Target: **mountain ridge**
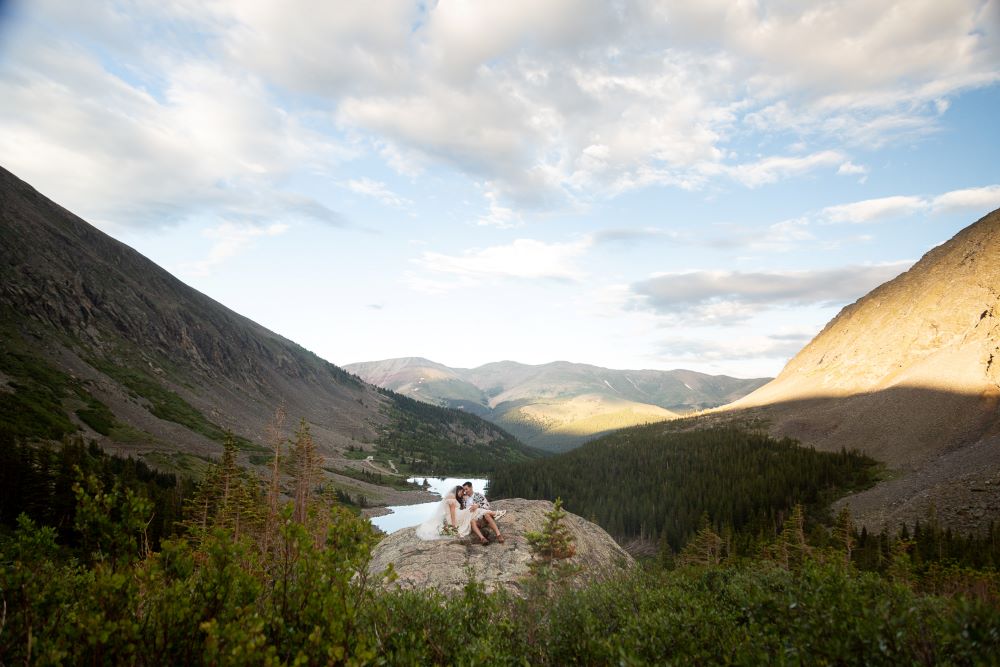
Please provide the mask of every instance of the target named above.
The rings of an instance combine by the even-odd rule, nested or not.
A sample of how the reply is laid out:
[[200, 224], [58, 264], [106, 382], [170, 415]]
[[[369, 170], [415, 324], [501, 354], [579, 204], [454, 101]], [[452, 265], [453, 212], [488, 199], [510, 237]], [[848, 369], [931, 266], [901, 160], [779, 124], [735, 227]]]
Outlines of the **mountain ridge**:
[[751, 414], [767, 422], [772, 433], [789, 436], [820, 449], [859, 448], [887, 465], [890, 479], [846, 501], [864, 521], [876, 528], [923, 519], [932, 510], [957, 527], [984, 528], [987, 521], [1000, 516], [1000, 240], [1000, 213], [997, 209], [928, 252], [907, 271], [844, 308], [787, 365], [773, 381], [717, 412], [721, 414]]
[[589, 364], [560, 361], [532, 365], [508, 360], [492, 362], [473, 368], [453, 368], [422, 357], [402, 357], [384, 360], [347, 364], [344, 368], [365, 380], [426, 402], [464, 409], [499, 424], [530, 445], [553, 451], [569, 450], [590, 438], [617, 428], [676, 418], [682, 414], [724, 404], [763, 384], [767, 379], [742, 379], [725, 376], [712, 376], [682, 369], [669, 371], [609, 369]]
[[[10, 437], [52, 439], [79, 433], [109, 447], [144, 456], [161, 468], [195, 467], [217, 455], [226, 429], [238, 436], [247, 463], [267, 451], [264, 435], [269, 417], [282, 404], [292, 420], [304, 419], [332, 471], [362, 465], [344, 456], [348, 450], [374, 450], [408, 418], [427, 425], [427, 432], [460, 448], [474, 448], [486, 461], [496, 457], [528, 455], [526, 449], [498, 427], [458, 413], [429, 413], [373, 386], [195, 290], [131, 248], [114, 239], [52, 201], [9, 172], [0, 168], [0, 367], [0, 429]], [[348, 485], [377, 499], [380, 490], [351, 480]]]

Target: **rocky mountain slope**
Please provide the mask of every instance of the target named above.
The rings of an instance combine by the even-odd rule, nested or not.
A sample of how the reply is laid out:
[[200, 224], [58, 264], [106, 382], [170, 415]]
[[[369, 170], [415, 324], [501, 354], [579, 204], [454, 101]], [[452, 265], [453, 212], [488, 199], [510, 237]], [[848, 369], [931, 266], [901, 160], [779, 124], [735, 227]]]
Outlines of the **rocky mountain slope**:
[[614, 429], [674, 418], [681, 414], [729, 403], [765, 383], [767, 379], [740, 379], [723, 376], [711, 376], [691, 371], [617, 370], [560, 361], [541, 365], [529, 365], [508, 361], [487, 364], [473, 369], [451, 368], [426, 359], [412, 357], [346, 365], [345, 369], [372, 383], [433, 404], [464, 409], [499, 424], [528, 444], [552, 451], [562, 451], [577, 446], [586, 440]]
[[[459, 412], [432, 409], [368, 384], [185, 285], [157, 265], [51, 201], [5, 170], [0, 170], [0, 433], [4, 438], [55, 439], [77, 433], [96, 439], [107, 448], [137, 453], [159, 468], [193, 471], [220, 451], [225, 429], [237, 435], [247, 463], [261, 462], [268, 454], [264, 436], [266, 421], [282, 405], [289, 417], [286, 433], [305, 419], [332, 475], [351, 485], [362, 485], [335, 472], [364, 466], [362, 461], [344, 457], [346, 450], [372, 450], [385, 439], [409, 445], [410, 431], [400, 432], [401, 423], [423, 425], [422, 438], [470, 452], [481, 460], [519, 460], [531, 454], [497, 427]], [[370, 499], [378, 499], [377, 488], [365, 488]]]
[[953, 525], [975, 527], [1000, 518], [1000, 211], [994, 211], [924, 256], [911, 269], [842, 310], [770, 383], [724, 409], [749, 411], [768, 420], [772, 430], [826, 450], [857, 447], [887, 464], [892, 478], [848, 502], [872, 526], [896, 524], [925, 516], [932, 507]]
[[[460, 591], [469, 580], [469, 569], [488, 592], [503, 587], [515, 592], [522, 592], [523, 581], [528, 575], [532, 554], [525, 535], [529, 532], [541, 532], [545, 522], [545, 514], [554, 508], [550, 501], [515, 499], [492, 502], [493, 509], [508, 511], [497, 525], [507, 540], [502, 544], [492, 541], [492, 534], [486, 531], [492, 542], [484, 546], [472, 539], [453, 538], [435, 541], [423, 541], [416, 537], [414, 528], [403, 528], [386, 537], [375, 547], [369, 570], [374, 576], [382, 572], [392, 563], [398, 577], [391, 585], [402, 588], [435, 588], [447, 592]], [[576, 554], [566, 561], [580, 568], [575, 576], [578, 581], [592, 581], [603, 575], [609, 575], [634, 565], [634, 559], [600, 527], [572, 513], [567, 513], [563, 521], [575, 539]]]

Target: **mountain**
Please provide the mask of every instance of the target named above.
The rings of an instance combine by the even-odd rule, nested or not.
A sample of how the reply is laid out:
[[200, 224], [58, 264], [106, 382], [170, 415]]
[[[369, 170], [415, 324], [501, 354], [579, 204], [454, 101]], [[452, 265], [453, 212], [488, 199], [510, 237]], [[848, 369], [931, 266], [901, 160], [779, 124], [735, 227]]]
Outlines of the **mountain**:
[[890, 478], [848, 502], [873, 527], [914, 521], [932, 510], [957, 527], [983, 527], [988, 521], [1000, 519], [1000, 209], [979, 220], [927, 254], [908, 271], [843, 309], [770, 383], [723, 409], [727, 412], [750, 412], [768, 421], [772, 432], [797, 438], [820, 449], [859, 448], [886, 464]]
[[95, 439], [105, 447], [135, 453], [161, 469], [195, 472], [220, 452], [225, 430], [233, 431], [247, 463], [262, 463], [268, 455], [264, 434], [269, 417], [282, 405], [290, 420], [286, 432], [305, 419], [332, 478], [376, 501], [382, 491], [352, 477], [360, 477], [365, 452], [409, 458], [409, 464], [428, 470], [461, 460], [465, 472], [489, 468], [499, 460], [521, 460], [534, 454], [502, 430], [469, 414], [428, 407], [369, 384], [192, 289], [146, 258], [51, 201], [7, 171], [0, 169], [0, 434], [5, 442], [15, 438], [51, 440], [75, 434]]
[[530, 445], [550, 451], [570, 449], [601, 433], [638, 424], [675, 418], [682, 414], [728, 403], [765, 383], [766, 379], [740, 379], [723, 376], [711, 376], [691, 371], [617, 370], [559, 361], [541, 365], [529, 365], [508, 361], [487, 364], [473, 369], [456, 369], [422, 358], [410, 357], [345, 365], [345, 369], [374, 384], [429, 403], [463, 409], [495, 422]]

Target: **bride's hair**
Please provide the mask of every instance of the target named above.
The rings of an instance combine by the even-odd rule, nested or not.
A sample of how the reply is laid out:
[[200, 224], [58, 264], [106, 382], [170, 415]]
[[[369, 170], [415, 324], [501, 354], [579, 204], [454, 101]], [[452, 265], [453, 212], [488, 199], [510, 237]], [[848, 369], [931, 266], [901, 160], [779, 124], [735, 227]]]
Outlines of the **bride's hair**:
[[457, 501], [458, 499], [461, 508], [460, 494], [464, 491], [463, 487], [461, 485], [454, 487], [452, 493]]

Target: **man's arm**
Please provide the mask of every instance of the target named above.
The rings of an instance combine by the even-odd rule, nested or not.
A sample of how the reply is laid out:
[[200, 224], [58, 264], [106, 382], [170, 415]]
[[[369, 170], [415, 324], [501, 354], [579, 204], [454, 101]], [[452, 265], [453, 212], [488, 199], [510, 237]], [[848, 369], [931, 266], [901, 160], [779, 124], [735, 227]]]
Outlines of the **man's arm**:
[[484, 495], [480, 493], [476, 493], [474, 496], [474, 500], [478, 503], [481, 508], [485, 510], [491, 510], [490, 504]]

